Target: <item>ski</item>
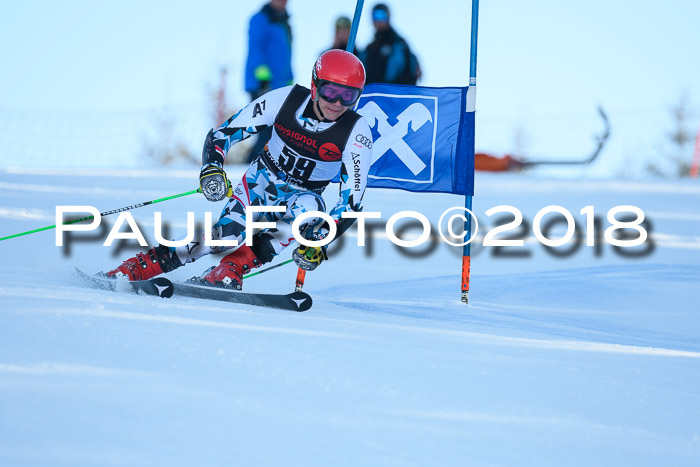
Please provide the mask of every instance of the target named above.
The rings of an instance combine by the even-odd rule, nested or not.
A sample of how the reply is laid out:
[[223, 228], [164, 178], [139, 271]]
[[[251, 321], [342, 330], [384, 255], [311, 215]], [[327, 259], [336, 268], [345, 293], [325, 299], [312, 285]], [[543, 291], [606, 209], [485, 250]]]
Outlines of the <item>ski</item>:
[[234, 290], [191, 283], [173, 282], [174, 294], [189, 297], [255, 305], [258, 306], [288, 310], [300, 312], [306, 311], [312, 307], [312, 300], [311, 296], [304, 292], [294, 292], [287, 294], [271, 294], [242, 292]]
[[[305, 292], [295, 292], [287, 294], [272, 294], [250, 293], [190, 283], [173, 282], [161, 276], [144, 281], [129, 281], [128, 283], [134, 291], [165, 298], [169, 298], [174, 295], [252, 305], [301, 312], [306, 311], [312, 307], [312, 298]], [[78, 275], [91, 286], [105, 290], [117, 291], [118, 282], [114, 279], [103, 276], [90, 275], [76, 268]]]

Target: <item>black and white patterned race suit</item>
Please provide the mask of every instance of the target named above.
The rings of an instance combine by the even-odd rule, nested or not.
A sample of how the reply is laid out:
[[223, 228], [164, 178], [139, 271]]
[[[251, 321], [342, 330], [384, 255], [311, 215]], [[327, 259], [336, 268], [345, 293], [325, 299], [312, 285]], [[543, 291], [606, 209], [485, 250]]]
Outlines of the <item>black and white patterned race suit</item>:
[[[319, 121], [313, 110], [309, 90], [300, 86], [290, 86], [272, 91], [253, 101], [223, 124], [214, 134], [214, 151], [204, 162], [223, 161], [230, 147], [269, 126], [273, 126], [272, 137], [262, 152], [251, 164], [230, 198], [212, 232], [213, 240], [237, 240], [240, 246], [245, 241], [246, 206], [286, 206], [284, 213], [262, 213], [252, 220], [276, 222], [276, 228], [266, 229], [256, 236], [254, 250], [261, 262], [268, 262], [293, 242], [292, 223], [297, 216], [308, 211], [326, 211], [321, 193], [336, 175], [340, 175], [339, 199], [329, 213], [336, 223], [351, 223], [350, 219], [341, 221], [342, 213], [348, 211], [360, 212], [371, 160], [372, 134], [365, 118], [350, 109], [334, 122]], [[227, 248], [205, 246], [203, 238], [197, 238], [189, 244], [174, 249], [181, 262], [186, 263], [208, 254], [222, 251]], [[302, 223], [300, 231], [324, 221], [313, 216]]]

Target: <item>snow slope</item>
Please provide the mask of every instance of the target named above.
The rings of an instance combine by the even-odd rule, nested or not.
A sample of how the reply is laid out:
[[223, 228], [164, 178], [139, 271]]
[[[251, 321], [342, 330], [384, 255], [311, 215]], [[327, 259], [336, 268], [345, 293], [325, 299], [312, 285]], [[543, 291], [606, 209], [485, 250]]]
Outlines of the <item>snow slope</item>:
[[[132, 244], [103, 248], [105, 235], [81, 234], [65, 248], [56, 247], [53, 230], [1, 242], [0, 303], [0, 466], [156, 465], [325, 466], [584, 465], [696, 465], [700, 464], [700, 312], [697, 301], [700, 267], [700, 184], [687, 182], [572, 181], [521, 175], [478, 175], [474, 208], [484, 233], [495, 224], [483, 212], [501, 204], [514, 205], [530, 223], [539, 210], [551, 204], [563, 205], [581, 222], [580, 209], [592, 204], [600, 216], [617, 205], [639, 205], [652, 223], [651, 240], [631, 258], [602, 243], [557, 257], [535, 241], [530, 229], [524, 248], [508, 248], [506, 258], [492, 247], [473, 246], [471, 305], [459, 302], [460, 249], [437, 243], [406, 252], [392, 245], [379, 227], [368, 248], [358, 247], [352, 230], [319, 271], [308, 274], [305, 288], [314, 298], [314, 308], [303, 314], [177, 297], [170, 300], [83, 288], [72, 272], [74, 264], [89, 272], [108, 269], [139, 249]], [[195, 189], [197, 170], [120, 171], [4, 169], [0, 173], [0, 237], [53, 224], [56, 205], [92, 205], [103, 211]], [[369, 190], [365, 210], [381, 211], [384, 220], [400, 210], [414, 210], [425, 214], [434, 226], [444, 209], [464, 204], [458, 196]], [[174, 235], [184, 232], [185, 212], [218, 211], [219, 207], [195, 195], [132, 211], [149, 241], [153, 243], [153, 212], [161, 210]], [[248, 291], [292, 291], [295, 271], [291, 264], [246, 281]], [[173, 279], [185, 279], [213, 265], [216, 258], [206, 258], [170, 274]], [[241, 167], [228, 170], [234, 180]], [[326, 195], [334, 201], [335, 186]]]

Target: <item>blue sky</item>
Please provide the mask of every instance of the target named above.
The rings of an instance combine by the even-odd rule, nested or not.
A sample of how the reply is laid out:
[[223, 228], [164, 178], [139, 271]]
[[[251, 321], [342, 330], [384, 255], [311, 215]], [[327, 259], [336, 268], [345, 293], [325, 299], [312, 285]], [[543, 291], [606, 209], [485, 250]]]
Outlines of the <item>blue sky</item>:
[[[652, 157], [663, 145], [671, 107], [685, 95], [691, 103], [691, 126], [700, 124], [700, 63], [696, 47], [700, 46], [699, 3], [687, 1], [652, 2], [631, 0], [574, 2], [501, 0], [481, 2], [478, 51], [477, 148], [498, 153], [521, 151], [533, 158], [541, 155], [573, 156], [590, 151], [593, 134], [601, 128], [595, 108], [601, 104], [611, 117], [614, 132], [600, 173], [615, 170], [629, 158]], [[0, 124], [11, 120], [23, 132], [24, 125], [13, 120], [15, 114], [26, 120], [83, 116], [93, 121], [167, 108], [182, 113], [200, 114], [208, 105], [208, 94], [217, 87], [219, 67], [229, 68], [228, 97], [234, 108], [247, 103], [241, 80], [246, 56], [247, 21], [264, 2], [165, 1], [133, 2], [43, 1], [28, 3], [3, 1], [0, 19]], [[423, 85], [436, 86], [465, 85], [468, 77], [470, 2], [465, 0], [403, 1], [388, 1], [394, 25], [416, 51], [424, 71]], [[307, 86], [311, 63], [332, 39], [332, 24], [338, 14], [353, 15], [354, 0], [332, 1], [288, 0], [294, 34], [293, 67], [297, 81]], [[374, 2], [366, 2], [357, 40], [360, 47], [369, 43], [372, 33], [369, 11]], [[186, 144], [200, 145], [199, 126], [186, 135]]]

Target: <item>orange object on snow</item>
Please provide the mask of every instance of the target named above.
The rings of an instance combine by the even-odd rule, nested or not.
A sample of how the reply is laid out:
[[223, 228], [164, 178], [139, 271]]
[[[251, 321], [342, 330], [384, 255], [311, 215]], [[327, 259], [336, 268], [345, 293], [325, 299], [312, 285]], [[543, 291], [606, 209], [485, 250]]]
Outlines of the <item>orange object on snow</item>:
[[498, 157], [483, 153], [475, 153], [475, 170], [490, 171], [498, 172], [503, 171], [508, 171], [519, 170], [523, 167], [523, 163], [519, 160], [509, 155], [506, 155], [502, 157]]

